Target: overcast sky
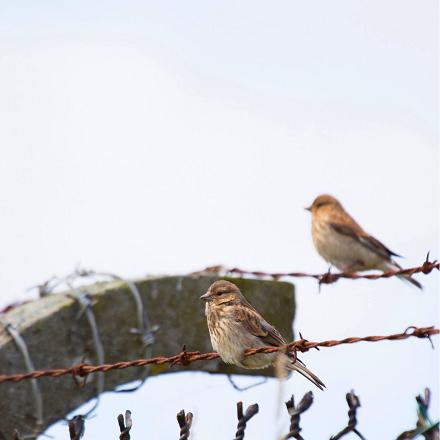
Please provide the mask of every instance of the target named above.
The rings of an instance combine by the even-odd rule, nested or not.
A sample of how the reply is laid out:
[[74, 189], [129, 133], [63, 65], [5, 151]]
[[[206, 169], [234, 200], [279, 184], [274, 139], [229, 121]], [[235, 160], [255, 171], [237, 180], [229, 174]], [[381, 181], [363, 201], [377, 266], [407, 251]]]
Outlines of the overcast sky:
[[[420, 265], [429, 249], [433, 258], [439, 258], [438, 51], [438, 2], [397, 1], [365, 2], [360, 0], [303, 2], [289, 0], [270, 3], [261, 1], [183, 2], [174, 1], [44, 2], [20, 1], [0, 4], [0, 206], [1, 212], [0, 305], [28, 297], [27, 288], [56, 274], [63, 275], [78, 265], [134, 278], [147, 274], [182, 274], [217, 263], [271, 271], [327, 271], [327, 264], [316, 254], [311, 241], [309, 214], [303, 210], [318, 193], [327, 192], [337, 196], [363, 227], [404, 257], [403, 266]], [[310, 368], [324, 380], [329, 390], [315, 393], [316, 402], [304, 419], [304, 438], [328, 438], [346, 423], [345, 393], [353, 387], [361, 397], [360, 430], [368, 438], [393, 438], [416, 423], [414, 396], [428, 386], [434, 391], [433, 416], [438, 415], [438, 340], [434, 351], [421, 340], [335, 348], [302, 356]], [[234, 435], [235, 401], [259, 402], [261, 414], [249, 423], [248, 438], [276, 438], [271, 423], [275, 418], [278, 385], [273, 381], [244, 393], [235, 392], [224, 377], [190, 373], [150, 379], [135, 395], [106, 395], [95, 418], [87, 422], [86, 438], [117, 435], [116, 415], [130, 407], [135, 421], [132, 437], [177, 438], [175, 415], [182, 407], [196, 414], [195, 438], [226, 438]], [[295, 325], [311, 340], [403, 331], [408, 325], [439, 325], [438, 273], [416, 277], [426, 286], [422, 293], [396, 280], [341, 282], [324, 288], [320, 296], [313, 281], [296, 279], [298, 310]], [[299, 398], [311, 387], [299, 377], [291, 378], [284, 389], [286, 400], [292, 392]], [[48, 431], [57, 439], [66, 438], [68, 427], [60, 425]], [[218, 410], [219, 417], [212, 421], [211, 410]]]

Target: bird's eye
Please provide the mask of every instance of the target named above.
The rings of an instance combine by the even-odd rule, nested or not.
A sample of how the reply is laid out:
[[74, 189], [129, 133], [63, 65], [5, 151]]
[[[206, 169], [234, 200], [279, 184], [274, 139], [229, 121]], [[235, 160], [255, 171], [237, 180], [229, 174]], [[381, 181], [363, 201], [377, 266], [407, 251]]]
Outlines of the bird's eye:
[[223, 294], [224, 293], [220, 291], [215, 294], [218, 296], [219, 296]]

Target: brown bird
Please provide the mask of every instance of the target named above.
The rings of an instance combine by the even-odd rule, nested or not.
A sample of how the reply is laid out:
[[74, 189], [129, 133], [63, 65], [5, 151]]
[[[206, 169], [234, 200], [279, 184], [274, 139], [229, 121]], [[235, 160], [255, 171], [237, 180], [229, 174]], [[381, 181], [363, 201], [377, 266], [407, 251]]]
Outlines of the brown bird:
[[[307, 210], [311, 211], [312, 217], [312, 234], [314, 245], [318, 253], [328, 262], [344, 272], [352, 272], [376, 269], [383, 272], [402, 269], [391, 257], [401, 257], [392, 251], [375, 238], [366, 232], [362, 228], [345, 210], [337, 199], [329, 195], [319, 195]], [[399, 276], [422, 290], [422, 285], [408, 275]]]
[[212, 346], [217, 351], [224, 362], [248, 369], [257, 369], [269, 367], [275, 363], [277, 356], [281, 356], [287, 370], [297, 371], [321, 389], [325, 386], [319, 378], [307, 369], [303, 363], [298, 359], [294, 362], [293, 354], [261, 353], [245, 357], [243, 352], [247, 349], [268, 346], [273, 346], [277, 347], [285, 344], [283, 337], [274, 327], [270, 325], [246, 299], [235, 284], [224, 280], [220, 280], [213, 283], [201, 298], [206, 302], [205, 310]]

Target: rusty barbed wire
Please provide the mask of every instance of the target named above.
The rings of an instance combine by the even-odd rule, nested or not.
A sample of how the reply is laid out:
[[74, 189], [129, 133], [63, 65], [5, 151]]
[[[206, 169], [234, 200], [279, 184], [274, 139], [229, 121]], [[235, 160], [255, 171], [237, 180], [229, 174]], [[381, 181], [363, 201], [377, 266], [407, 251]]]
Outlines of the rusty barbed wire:
[[[118, 370], [133, 367], [142, 367], [148, 365], [159, 365], [170, 364], [170, 366], [179, 365], [184, 366], [197, 361], [206, 361], [219, 358], [219, 354], [215, 352], [200, 353], [199, 351], [188, 352], [185, 350], [178, 354], [167, 357], [162, 355], [146, 359], [140, 359], [129, 361], [122, 361], [112, 364], [107, 364], [95, 365], [84, 363], [77, 364], [67, 368], [58, 368], [43, 370], [36, 370], [31, 372], [11, 375], [0, 375], [0, 384], [6, 382], [17, 382], [28, 379], [37, 379], [43, 377], [58, 377], [66, 375], [85, 377], [90, 374], [100, 372], [106, 373], [112, 370]], [[376, 342], [386, 340], [393, 341], [398, 340], [402, 340], [414, 337], [423, 339], [427, 339], [432, 343], [431, 336], [439, 334], [440, 330], [433, 326], [427, 327], [420, 327], [410, 326], [404, 332], [400, 333], [383, 336], [349, 337], [339, 340], [330, 340], [318, 342], [312, 342], [305, 339], [300, 339], [278, 347], [269, 346], [249, 349], [245, 350], [244, 356], [250, 356], [260, 353], [287, 352], [305, 352], [313, 348], [322, 347], [332, 347], [340, 345], [362, 342]]]
[[429, 274], [435, 269], [440, 270], [440, 262], [437, 260], [429, 261], [429, 253], [422, 265], [415, 267], [402, 269], [380, 273], [368, 274], [360, 274], [357, 272], [344, 272], [332, 273], [329, 271], [322, 274], [315, 274], [300, 272], [270, 272], [245, 270], [237, 267], [229, 268], [223, 265], [211, 266], [199, 271], [191, 273], [191, 275], [205, 274], [226, 275], [237, 275], [241, 276], [246, 275], [253, 276], [259, 278], [269, 278], [277, 280], [281, 278], [312, 278], [318, 281], [319, 285], [324, 284], [332, 284], [342, 278], [355, 280], [362, 279], [374, 280], [402, 275], [406, 275], [411, 276], [420, 273]]

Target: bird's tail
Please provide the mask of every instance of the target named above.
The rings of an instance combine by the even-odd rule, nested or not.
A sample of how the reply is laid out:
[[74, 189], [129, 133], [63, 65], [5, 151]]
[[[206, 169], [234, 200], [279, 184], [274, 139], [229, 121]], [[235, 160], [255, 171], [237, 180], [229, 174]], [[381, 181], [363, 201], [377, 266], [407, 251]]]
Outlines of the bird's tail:
[[296, 371], [298, 372], [310, 381], [320, 389], [322, 390], [326, 387], [324, 383], [313, 373], [309, 370], [306, 367], [298, 358], [294, 364], [291, 363], [288, 367], [289, 370]]
[[[411, 277], [411, 275], [398, 275], [398, 278], [404, 281], [404, 282], [408, 282], [410, 283], [421, 290], [423, 289], [423, 286], [418, 281]], [[402, 269], [400, 268], [402, 267], [393, 260], [389, 261], [391, 262], [387, 262], [382, 270], [386, 271]]]

